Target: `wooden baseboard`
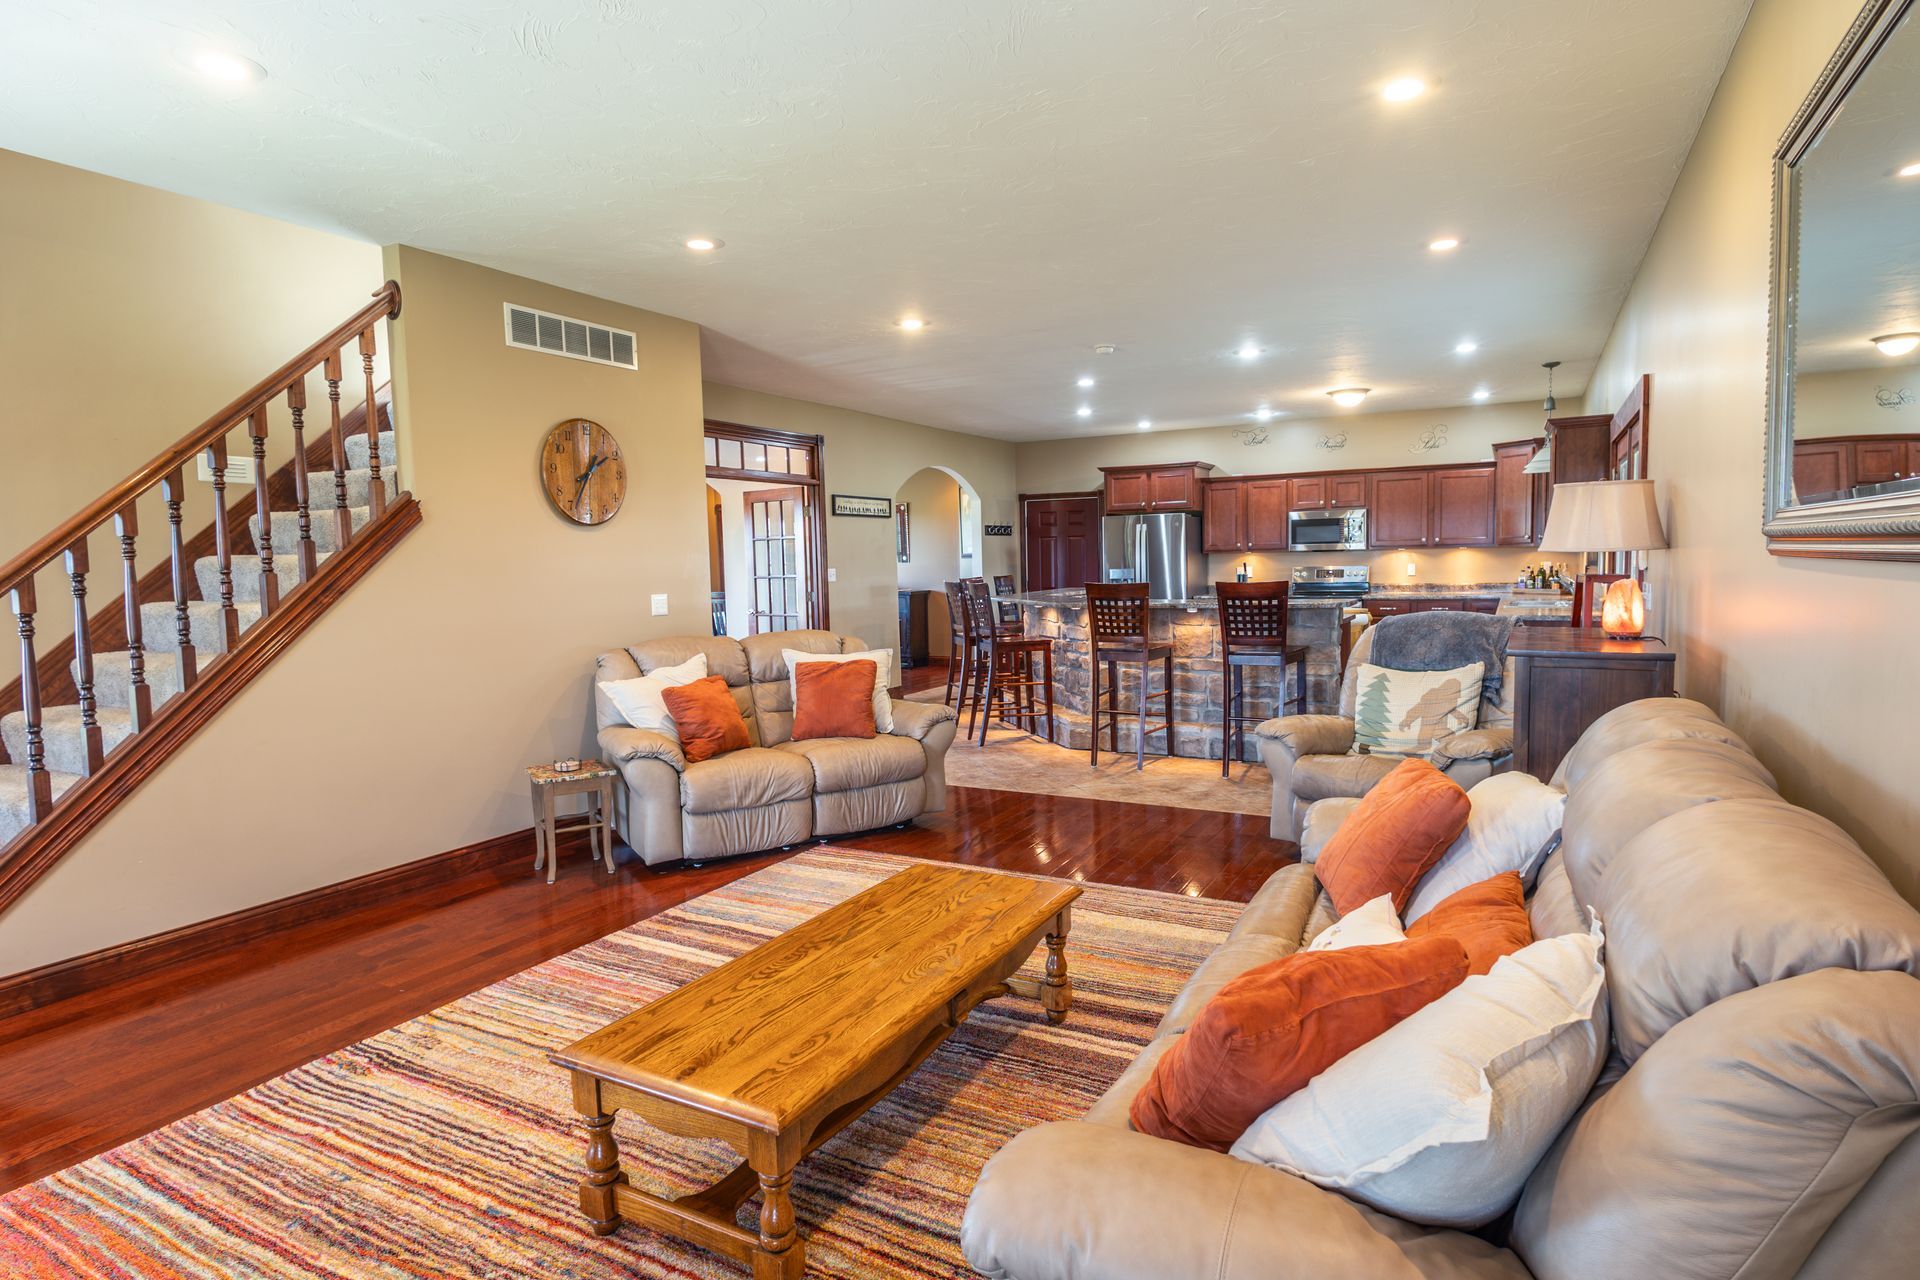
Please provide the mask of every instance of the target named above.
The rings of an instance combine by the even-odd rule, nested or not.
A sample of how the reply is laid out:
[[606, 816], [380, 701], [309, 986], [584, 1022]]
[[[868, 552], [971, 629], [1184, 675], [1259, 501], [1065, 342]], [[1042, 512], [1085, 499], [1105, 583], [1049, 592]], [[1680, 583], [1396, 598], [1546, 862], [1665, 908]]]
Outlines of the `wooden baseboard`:
[[[413, 861], [12, 975], [0, 977], [0, 1019], [129, 980], [160, 969], [443, 884], [506, 864], [525, 861], [530, 871], [534, 847], [531, 827]], [[584, 832], [569, 832], [559, 838], [563, 854], [585, 848]]]

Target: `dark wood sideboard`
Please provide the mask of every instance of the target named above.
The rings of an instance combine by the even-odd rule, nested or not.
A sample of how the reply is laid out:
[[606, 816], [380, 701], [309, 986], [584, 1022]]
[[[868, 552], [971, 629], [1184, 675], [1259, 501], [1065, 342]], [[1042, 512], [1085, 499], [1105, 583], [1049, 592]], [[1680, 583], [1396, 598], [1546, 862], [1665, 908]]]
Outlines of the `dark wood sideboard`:
[[904, 669], [927, 665], [930, 659], [928, 622], [929, 590], [898, 590], [899, 645], [900, 665]]
[[1613, 640], [1597, 628], [1520, 626], [1513, 630], [1508, 653], [1513, 658], [1516, 679], [1514, 769], [1547, 781], [1582, 733], [1606, 712], [1631, 700], [1674, 695], [1674, 652], [1659, 640]]

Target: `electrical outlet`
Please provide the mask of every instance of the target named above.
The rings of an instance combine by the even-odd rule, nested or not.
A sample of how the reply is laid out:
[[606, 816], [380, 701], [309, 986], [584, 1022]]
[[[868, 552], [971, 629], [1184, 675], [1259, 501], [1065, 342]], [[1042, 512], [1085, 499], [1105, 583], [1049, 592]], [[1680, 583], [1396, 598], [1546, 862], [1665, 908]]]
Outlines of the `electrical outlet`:
[[1415, 575], [1416, 571], [1416, 564], [1411, 560], [1407, 560], [1405, 567], [1405, 572], [1407, 576], [1411, 577]]
[[827, 582], [832, 583], [837, 582], [837, 568], [829, 567], [827, 571]]
[[651, 595], [651, 616], [666, 616], [668, 612], [668, 595], [663, 593], [656, 593]]

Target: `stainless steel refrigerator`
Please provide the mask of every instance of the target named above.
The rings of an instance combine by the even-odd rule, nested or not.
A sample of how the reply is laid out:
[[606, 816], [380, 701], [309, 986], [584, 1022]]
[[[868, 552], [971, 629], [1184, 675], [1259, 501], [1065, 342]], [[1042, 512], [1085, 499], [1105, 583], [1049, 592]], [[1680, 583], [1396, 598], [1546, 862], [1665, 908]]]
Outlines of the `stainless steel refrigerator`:
[[1189, 599], [1206, 593], [1209, 587], [1199, 514], [1182, 512], [1174, 513], [1107, 515], [1103, 522], [1103, 579], [1108, 582], [1147, 582], [1154, 601]]

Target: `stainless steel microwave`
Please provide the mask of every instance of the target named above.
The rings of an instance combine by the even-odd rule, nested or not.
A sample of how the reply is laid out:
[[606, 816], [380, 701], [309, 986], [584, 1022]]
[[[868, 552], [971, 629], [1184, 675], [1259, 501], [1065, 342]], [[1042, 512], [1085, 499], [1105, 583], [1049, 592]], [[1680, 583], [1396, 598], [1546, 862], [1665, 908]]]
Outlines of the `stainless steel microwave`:
[[1362, 550], [1367, 549], [1366, 508], [1336, 508], [1291, 511], [1288, 518], [1288, 547], [1294, 551]]

